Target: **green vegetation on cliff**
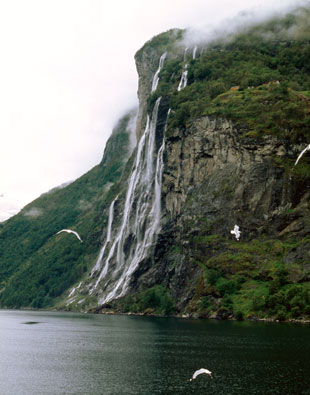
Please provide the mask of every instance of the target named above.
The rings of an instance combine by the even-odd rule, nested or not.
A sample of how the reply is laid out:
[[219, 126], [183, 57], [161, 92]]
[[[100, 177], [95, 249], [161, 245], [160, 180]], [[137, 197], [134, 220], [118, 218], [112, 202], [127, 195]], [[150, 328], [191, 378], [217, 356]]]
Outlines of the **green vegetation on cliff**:
[[[203, 193], [211, 193], [210, 183], [201, 195], [189, 196], [185, 204], [192, 208], [191, 212], [184, 207], [180, 215], [192, 217], [191, 223], [187, 226], [184, 218], [181, 234], [170, 250], [178, 248], [178, 254], [170, 253], [174, 260], [172, 267], [178, 267], [182, 258], [191, 267], [197, 266], [202, 273], [198, 281], [182, 278], [192, 296], [189, 303], [179, 303], [183, 311], [205, 317], [236, 318], [310, 319], [310, 305], [309, 239], [307, 235], [309, 228], [310, 159], [308, 155], [294, 168], [296, 157], [290, 154], [290, 147], [296, 144], [306, 147], [310, 141], [310, 38], [309, 23], [310, 9], [304, 8], [284, 17], [252, 27], [225, 40], [217, 40], [198, 50], [199, 55], [192, 60], [190, 51], [176, 58], [168, 58], [160, 74], [160, 80], [157, 90], [148, 98], [148, 107], [150, 111], [158, 97], [164, 97], [171, 109], [166, 134], [170, 144], [179, 139], [184, 140], [199, 124], [196, 119], [206, 116], [231, 120], [239, 138], [253, 149], [249, 154], [259, 152], [258, 147], [268, 143], [268, 139], [285, 148], [285, 155], [278, 155], [275, 151], [267, 160], [265, 170], [269, 165], [278, 170], [281, 186], [271, 192], [276, 196], [286, 182], [289, 189], [287, 212], [269, 213], [264, 221], [262, 213], [256, 213], [253, 222], [257, 221], [260, 225], [260, 230], [245, 229], [251, 236], [244, 237], [240, 242], [233, 242], [231, 237], [216, 233], [216, 227], [222, 229], [223, 219], [218, 211], [221, 204], [229, 205], [229, 201], [233, 199], [235, 189], [239, 187], [244, 190], [248, 187], [229, 180], [208, 202], [214, 203], [212, 215], [214, 223], [207, 217], [203, 218], [203, 204], [199, 199], [207, 200]], [[187, 64], [187, 86], [178, 92], [178, 86]], [[237, 206], [239, 219], [255, 214]], [[181, 296], [172, 280], [170, 288], [175, 297]], [[275, 197], [273, 210], [279, 205]], [[205, 227], [204, 222], [210, 222], [209, 230]], [[179, 194], [185, 192], [177, 185]], [[194, 227], [196, 236], [191, 235]], [[200, 213], [194, 208], [201, 207]], [[188, 155], [186, 160], [194, 160]]]
[[[269, 134], [275, 134], [291, 141], [302, 141], [307, 136], [310, 125], [309, 110], [310, 96], [310, 31], [303, 19], [310, 14], [307, 8], [299, 13], [289, 15], [282, 19], [274, 20], [247, 30], [234, 36], [227, 42], [216, 41], [209, 44], [200, 57], [193, 59], [168, 60], [161, 71], [158, 89], [149, 97], [149, 108], [159, 96], [165, 96], [169, 98], [172, 111], [168, 123], [168, 130], [189, 125], [193, 119], [205, 115], [221, 116], [233, 120], [236, 126], [247, 130], [248, 134], [256, 137]], [[188, 66], [188, 86], [179, 92], [177, 88], [185, 62]]]
[[157, 54], [162, 55], [165, 51], [174, 52], [176, 47], [182, 38], [185, 31], [180, 29], [171, 29], [158, 35], [154, 37], [145, 43], [137, 52], [135, 56], [136, 59], [141, 61], [143, 54], [146, 50], [150, 51], [154, 50]]
[[[162, 204], [164, 228], [159, 236], [154, 255], [142, 263], [130, 284], [132, 293], [105, 306], [117, 311], [152, 314], [190, 313], [205, 317], [266, 318], [288, 319], [310, 318], [310, 286], [309, 249], [310, 159], [308, 154], [294, 169], [295, 156], [288, 149], [294, 144], [310, 144], [310, 35], [308, 27], [309, 9], [303, 9], [293, 14], [250, 28], [224, 41], [218, 40], [200, 47], [196, 60], [188, 53], [184, 60], [184, 52], [180, 43], [184, 34], [182, 30], [170, 30], [150, 40], [137, 52], [136, 57], [151, 76], [162, 52], [168, 51], [157, 89], [148, 99], [148, 112], [161, 95], [163, 106], [171, 108], [166, 131], [165, 167], [174, 153], [174, 162], [166, 172], [165, 194], [174, 192], [177, 215]], [[54, 306], [67, 290], [84, 279], [96, 260], [108, 219], [108, 207], [117, 194], [121, 203], [134, 158], [130, 157], [127, 127], [130, 116], [126, 116], [119, 123], [107, 144], [102, 162], [82, 177], [64, 188], [59, 188], [43, 195], [22, 210], [19, 214], [0, 225], [0, 307], [40, 307]], [[223, 175], [226, 158], [221, 161], [198, 146], [209, 143], [197, 135], [197, 146], [192, 138], [193, 152], [182, 152], [186, 140], [202, 116], [233, 121], [234, 130], [231, 136], [239, 142], [233, 148], [246, 150], [244, 157], [260, 157], [246, 168], [232, 160], [225, 179]], [[251, 214], [248, 206], [254, 181], [272, 185], [271, 198], [259, 201]], [[186, 168], [197, 164], [201, 156], [204, 167], [190, 168], [191, 174], [203, 172], [209, 163], [213, 175], [203, 178], [204, 185], [183, 186]], [[236, 220], [255, 215], [252, 223], [245, 221], [240, 242], [234, 241], [227, 227]], [[266, 156], [261, 153], [268, 140], [276, 141], [275, 148], [282, 147], [281, 156], [276, 149]], [[83, 240], [82, 244], [72, 235], [55, 233], [64, 228], [71, 228], [79, 232]], [[181, 92], [177, 89], [186, 63], [189, 83]], [[234, 205], [235, 190], [240, 187], [240, 200], [249, 200]], [[280, 193], [288, 197], [288, 205], [281, 205]], [[162, 130], [166, 119], [166, 111], [160, 111]], [[77, 309], [80, 298], [67, 308]], [[172, 147], [176, 140], [182, 140], [179, 146]], [[256, 212], [266, 208], [265, 216]], [[216, 172], [217, 160], [221, 171]], [[264, 174], [272, 168], [271, 176]]]
[[171, 315], [174, 311], [174, 302], [168, 290], [164, 286], [160, 285], [157, 285], [142, 292], [131, 294], [113, 302], [109, 307], [116, 311], [120, 311], [126, 313], [140, 313], [146, 314], [167, 315]]
[[[116, 185], [122, 174], [130, 153], [129, 148], [130, 144], [127, 127], [131, 115], [129, 114], [120, 120], [107, 143], [102, 162], [84, 175], [64, 188], [57, 188], [43, 195], [28, 205], [17, 215], [4, 222], [0, 229], [0, 307], [29, 307], [40, 308], [49, 306], [55, 303], [55, 299], [71, 286], [81, 280], [83, 276], [93, 265], [101, 243], [100, 237], [107, 222], [107, 207], [121, 187]], [[57, 232], [65, 227], [77, 230], [84, 242], [80, 243], [73, 234], [62, 233], [56, 236]]]
[[[310, 237], [305, 237], [299, 240], [292, 240], [282, 241], [278, 239], [272, 239], [228, 242], [221, 237], [212, 236], [196, 237], [191, 241], [195, 254], [196, 263], [203, 269], [203, 275], [199, 280], [195, 295], [189, 306], [189, 311], [198, 311], [201, 315], [210, 316], [215, 313], [223, 318], [233, 316], [239, 319], [256, 317], [261, 318], [275, 318], [282, 320], [310, 317], [310, 271], [301, 252], [310, 247]], [[213, 256], [206, 258], [209, 248], [213, 248]]]

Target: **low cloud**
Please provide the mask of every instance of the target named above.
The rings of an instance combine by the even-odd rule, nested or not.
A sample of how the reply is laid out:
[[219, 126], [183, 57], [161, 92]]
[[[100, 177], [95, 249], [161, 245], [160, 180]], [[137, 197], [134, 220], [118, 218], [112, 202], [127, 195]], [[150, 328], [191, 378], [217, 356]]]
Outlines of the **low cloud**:
[[300, 38], [305, 34], [305, 30], [309, 31], [309, 12], [310, 2], [307, 0], [300, 0], [293, 3], [284, 2], [280, 5], [272, 4], [261, 9], [257, 7], [250, 8], [239, 12], [236, 16], [226, 19], [221, 23], [216, 26], [211, 25], [201, 26], [197, 29], [193, 28], [189, 28], [186, 32], [184, 38], [184, 46], [191, 48], [195, 46], [205, 46], [215, 41], [228, 42], [232, 40], [236, 34], [245, 32], [256, 25], [274, 19], [272, 18], [283, 17], [286, 13], [291, 13], [295, 15], [299, 24], [291, 26], [286, 29], [277, 30], [269, 29], [261, 33], [263, 37], [270, 40], [275, 39], [296, 39]]
[[36, 218], [42, 215], [43, 214], [43, 210], [40, 208], [38, 208], [34, 207], [30, 209], [24, 213], [24, 216], [30, 218]]
[[131, 153], [133, 151], [135, 147], [137, 142], [136, 133], [136, 127], [138, 112], [138, 108], [134, 108], [130, 113], [130, 118], [128, 122], [127, 129], [128, 133], [129, 133], [130, 149]]
[[91, 202], [83, 199], [82, 199], [80, 200], [79, 200], [78, 204], [78, 208], [83, 211], [89, 210], [93, 205]]

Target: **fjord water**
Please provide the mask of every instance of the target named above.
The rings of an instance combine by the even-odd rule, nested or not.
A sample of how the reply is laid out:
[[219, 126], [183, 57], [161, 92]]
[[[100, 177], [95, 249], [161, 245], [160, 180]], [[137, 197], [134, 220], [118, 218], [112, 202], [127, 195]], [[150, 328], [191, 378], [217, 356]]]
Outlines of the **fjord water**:
[[[91, 394], [129, 394], [141, 395], [166, 394], [310, 394], [310, 326], [274, 323], [226, 322], [170, 318], [100, 315], [28, 311], [0, 311], [0, 339], [1, 349], [0, 380], [0, 394], [32, 394]], [[213, 372], [214, 378], [202, 375], [192, 382], [188, 381], [195, 370], [202, 367], [207, 368]]]

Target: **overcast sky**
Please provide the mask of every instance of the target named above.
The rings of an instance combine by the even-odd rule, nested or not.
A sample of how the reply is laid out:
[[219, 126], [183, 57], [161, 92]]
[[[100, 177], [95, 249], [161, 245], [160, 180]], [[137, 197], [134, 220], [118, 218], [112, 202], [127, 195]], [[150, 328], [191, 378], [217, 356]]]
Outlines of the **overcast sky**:
[[7, 218], [44, 192], [54, 187], [78, 177], [100, 162], [106, 141], [119, 117], [128, 109], [137, 104], [137, 75], [134, 62], [134, 53], [152, 36], [174, 27], [183, 28], [193, 27], [204, 29], [227, 24], [244, 13], [259, 16], [281, 10], [285, 7], [299, 4], [299, 1], [281, 0], [92, 0], [0, 0], [0, 127], [1, 133], [0, 156], [0, 221]]

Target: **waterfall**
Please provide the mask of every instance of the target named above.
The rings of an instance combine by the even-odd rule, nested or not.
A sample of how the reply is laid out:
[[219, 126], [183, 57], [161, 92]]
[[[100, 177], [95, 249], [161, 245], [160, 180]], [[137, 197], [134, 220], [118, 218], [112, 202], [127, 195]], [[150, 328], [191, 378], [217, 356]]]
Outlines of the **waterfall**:
[[156, 167], [155, 180], [155, 197], [153, 205], [151, 212], [151, 216], [152, 214], [154, 219], [153, 224], [153, 229], [151, 233], [151, 234], [155, 234], [158, 228], [160, 222], [161, 206], [161, 198], [162, 176], [164, 164], [163, 161], [163, 155], [165, 148], [165, 143], [164, 138], [161, 146], [158, 152], [157, 159]]
[[157, 88], [159, 80], [159, 74], [163, 66], [165, 58], [166, 58], [167, 54], [167, 52], [165, 52], [161, 55], [158, 68], [155, 74], [153, 79], [151, 92], [154, 92]]
[[184, 51], [184, 62], [186, 62], [186, 59], [188, 48], [187, 46]]
[[81, 287], [82, 283], [81, 281], [78, 286], [72, 289], [69, 294], [68, 297], [69, 298], [73, 295], [75, 291]]
[[188, 75], [187, 65], [185, 65], [185, 70], [183, 70], [180, 82], [178, 87], [178, 91], [182, 90], [183, 89], [187, 86], [187, 73]]
[[[163, 154], [165, 146], [163, 141], [157, 153], [154, 153], [155, 143], [155, 136], [159, 106], [161, 98], [156, 101], [151, 117], [148, 116], [145, 130], [138, 144], [136, 158], [129, 181], [126, 194], [122, 221], [118, 232], [113, 242], [106, 242], [102, 249], [110, 248], [104, 266], [96, 283], [95, 287], [96, 289], [100, 281], [104, 281], [104, 295], [99, 301], [99, 305], [121, 296], [126, 293], [132, 273], [135, 271], [141, 261], [146, 258], [151, 248], [154, 244], [159, 231], [161, 207], [161, 187], [163, 167]], [[103, 255], [102, 250], [98, 259], [102, 260]], [[154, 158], [157, 154], [156, 163], [154, 167]]]
[[[111, 241], [112, 224], [113, 222], [114, 207], [115, 203], [118, 198], [118, 195], [112, 202], [109, 209], [109, 213], [107, 230], [107, 234], [105, 242], [103, 246], [100, 251], [98, 258], [94, 267], [91, 272], [91, 276], [101, 268], [101, 263], [107, 246]], [[98, 279], [94, 288], [96, 288], [99, 282], [104, 275], [104, 272], [108, 270], [105, 266], [104, 268], [100, 274], [99, 279]]]
[[[155, 150], [155, 142], [158, 113], [161, 98], [158, 98], [154, 106], [151, 116], [147, 115], [146, 126], [138, 144], [135, 159], [127, 187], [121, 221], [118, 229], [112, 233], [112, 225], [115, 199], [111, 204], [109, 211], [109, 217], [106, 240], [99, 254], [96, 265], [92, 271], [92, 275], [102, 269], [94, 287], [90, 293], [97, 289], [99, 294], [99, 305], [125, 295], [132, 275], [142, 261], [149, 256], [151, 249], [155, 244], [160, 229], [161, 207], [161, 191], [163, 167], [163, 155], [165, 147], [164, 138], [157, 152]], [[166, 52], [160, 57], [159, 66], [152, 80], [152, 92], [156, 89], [158, 82], [158, 75], [162, 67], [167, 54]]]
[[195, 46], [193, 50], [193, 59], [196, 59], [197, 46]]
[[[183, 69], [181, 79], [178, 86], [178, 91], [181, 91], [183, 89], [187, 86], [188, 64], [186, 63]], [[186, 46], [184, 53], [184, 63], [186, 60], [186, 56], [188, 49]]]
[[125, 232], [129, 219], [129, 214], [130, 214], [133, 201], [134, 191], [136, 186], [137, 180], [137, 174], [141, 171], [140, 167], [142, 162], [141, 160], [142, 150], [144, 146], [145, 142], [145, 138], [149, 127], [149, 118], [148, 116], [145, 132], [141, 138], [138, 146], [136, 158], [129, 182], [126, 196], [124, 209], [122, 222], [120, 230], [117, 237], [112, 245], [107, 258], [103, 269], [96, 283], [95, 289], [103, 277], [107, 274], [109, 266], [110, 261], [114, 255], [116, 247], [118, 247], [117, 254], [117, 262], [123, 262], [123, 254], [122, 249], [124, 244]]

